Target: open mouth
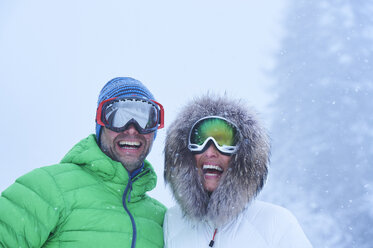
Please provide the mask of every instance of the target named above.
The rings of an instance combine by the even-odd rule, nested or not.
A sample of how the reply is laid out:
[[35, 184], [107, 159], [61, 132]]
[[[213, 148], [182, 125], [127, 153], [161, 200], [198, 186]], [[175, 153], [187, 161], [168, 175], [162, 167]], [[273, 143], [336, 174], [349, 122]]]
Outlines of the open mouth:
[[118, 144], [119, 147], [125, 149], [137, 149], [141, 147], [141, 143], [137, 141], [119, 141]]
[[221, 166], [214, 165], [210, 165], [206, 164], [204, 165], [203, 166], [203, 174], [206, 176], [219, 176], [224, 172], [223, 168], [219, 167]]

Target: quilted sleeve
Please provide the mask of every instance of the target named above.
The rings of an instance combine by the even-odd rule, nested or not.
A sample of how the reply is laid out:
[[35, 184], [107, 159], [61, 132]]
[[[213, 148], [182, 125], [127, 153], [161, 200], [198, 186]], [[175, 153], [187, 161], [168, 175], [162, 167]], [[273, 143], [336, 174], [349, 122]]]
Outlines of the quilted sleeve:
[[33, 171], [21, 177], [1, 194], [0, 201], [0, 247], [41, 247], [55, 229], [64, 208], [64, 204], [62, 196], [52, 176], [45, 169], [41, 168]]

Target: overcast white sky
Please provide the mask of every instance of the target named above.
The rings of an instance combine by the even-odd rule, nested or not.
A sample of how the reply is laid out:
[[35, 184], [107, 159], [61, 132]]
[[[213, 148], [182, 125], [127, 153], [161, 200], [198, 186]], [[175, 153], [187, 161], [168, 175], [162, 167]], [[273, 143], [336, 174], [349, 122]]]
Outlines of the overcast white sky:
[[131, 76], [145, 83], [166, 110], [166, 128], [159, 132], [149, 159], [158, 173], [158, 187], [150, 194], [169, 206], [173, 205], [172, 198], [163, 181], [163, 150], [165, 131], [182, 105], [195, 96], [206, 92], [225, 93], [235, 97], [244, 98], [260, 112], [265, 122], [271, 121], [267, 106], [273, 94], [268, 87], [272, 81], [266, 74], [273, 65], [274, 54], [279, 47], [283, 33], [281, 22], [286, 12], [286, 0], [276, 1], [233, 0], [179, 1], [122, 1], [80, 1], [14, 0], [0, 2], [0, 96], [1, 134], [0, 191], [4, 190], [18, 177], [35, 168], [57, 163], [73, 145], [93, 132], [97, 97], [102, 85], [115, 76]]

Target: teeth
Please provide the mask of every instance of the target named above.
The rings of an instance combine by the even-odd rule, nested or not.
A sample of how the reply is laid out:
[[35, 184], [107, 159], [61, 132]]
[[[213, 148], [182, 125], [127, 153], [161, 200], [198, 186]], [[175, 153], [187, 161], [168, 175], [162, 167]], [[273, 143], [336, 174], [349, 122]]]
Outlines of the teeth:
[[213, 177], [218, 177], [219, 176], [220, 178], [220, 175], [215, 173], [206, 173], [203, 175], [212, 177], [215, 176]]
[[203, 165], [203, 170], [212, 169], [217, 170], [223, 172], [223, 169], [220, 167], [215, 165], [211, 165], [205, 164], [207, 165]]
[[120, 141], [119, 144], [121, 146], [140, 146], [140, 142], [136, 141]]

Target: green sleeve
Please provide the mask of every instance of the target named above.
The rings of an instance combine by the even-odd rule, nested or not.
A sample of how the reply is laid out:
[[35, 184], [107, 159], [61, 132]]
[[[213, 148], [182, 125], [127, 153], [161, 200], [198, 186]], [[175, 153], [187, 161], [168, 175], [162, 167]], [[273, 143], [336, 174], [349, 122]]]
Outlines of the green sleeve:
[[45, 169], [41, 168], [33, 171], [21, 177], [1, 194], [0, 201], [0, 247], [41, 247], [53, 232], [57, 225], [64, 209], [64, 201], [53, 177]]

